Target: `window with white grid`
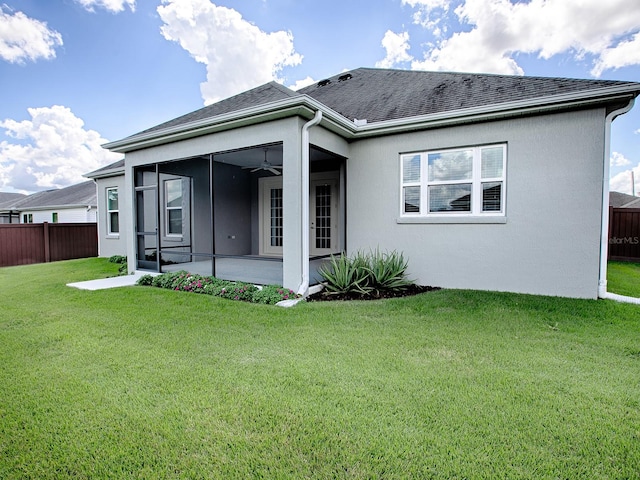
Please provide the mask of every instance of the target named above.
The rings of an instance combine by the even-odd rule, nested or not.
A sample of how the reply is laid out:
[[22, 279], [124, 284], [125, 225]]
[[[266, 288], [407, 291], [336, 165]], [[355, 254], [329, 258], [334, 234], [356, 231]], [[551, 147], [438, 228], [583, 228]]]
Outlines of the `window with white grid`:
[[401, 155], [401, 212], [402, 216], [411, 217], [449, 215], [484, 216], [505, 216], [506, 144], [492, 145], [429, 151]]

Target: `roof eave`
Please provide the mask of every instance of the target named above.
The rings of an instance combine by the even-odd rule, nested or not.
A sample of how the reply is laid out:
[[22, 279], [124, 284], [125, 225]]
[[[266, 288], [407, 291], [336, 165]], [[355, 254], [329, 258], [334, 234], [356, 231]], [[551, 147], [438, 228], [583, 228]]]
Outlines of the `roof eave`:
[[483, 106], [425, 115], [378, 122], [359, 126], [356, 135], [359, 138], [390, 134], [419, 129], [437, 128], [464, 123], [471, 123], [532, 114], [602, 105], [610, 104], [621, 101], [627, 102], [640, 94], [639, 84], [631, 85], [627, 84], [621, 86], [609, 87], [583, 92], [578, 92]]
[[203, 135], [252, 125], [294, 116], [298, 116], [309, 119], [313, 118], [317, 110], [323, 110], [323, 125], [331, 130], [346, 136], [350, 136], [349, 132], [355, 130], [355, 126], [347, 119], [307, 95], [299, 95], [290, 98], [228, 113], [164, 129], [136, 135], [102, 145], [105, 148], [114, 152], [123, 153], [187, 139]]
[[28, 211], [51, 210], [62, 210], [67, 209], [90, 208], [97, 207], [97, 202], [92, 203], [88, 202], [86, 203], [66, 205], [47, 205], [24, 207], [18, 206], [13, 208], [14, 211]]
[[120, 168], [112, 169], [95, 174], [94, 171], [83, 175], [83, 177], [88, 178], [93, 180], [117, 176], [124, 174], [124, 167]]
[[[184, 124], [155, 131], [143, 133], [105, 144], [102, 147], [115, 152], [124, 153], [183, 140], [203, 135], [295, 116], [311, 119], [317, 110], [321, 110], [323, 114], [322, 126], [349, 140], [422, 129], [437, 128], [456, 124], [477, 122], [522, 115], [608, 104], [623, 100], [631, 100], [640, 93], [640, 86], [636, 83], [618, 85], [589, 90], [482, 106], [444, 112], [377, 122], [356, 126], [355, 123], [307, 95], [301, 95]], [[97, 176], [89, 178], [102, 178]]]

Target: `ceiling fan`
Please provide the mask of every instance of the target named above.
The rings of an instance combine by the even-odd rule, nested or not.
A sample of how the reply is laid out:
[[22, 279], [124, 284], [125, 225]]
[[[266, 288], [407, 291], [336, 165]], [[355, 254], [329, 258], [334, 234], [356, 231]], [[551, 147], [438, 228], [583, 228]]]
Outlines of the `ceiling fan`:
[[275, 175], [281, 175], [282, 166], [272, 165], [267, 159], [267, 155], [268, 149], [264, 147], [264, 161], [258, 166], [251, 166], [241, 167], [244, 169], [251, 169], [250, 172], [253, 173], [262, 170], [268, 171]]

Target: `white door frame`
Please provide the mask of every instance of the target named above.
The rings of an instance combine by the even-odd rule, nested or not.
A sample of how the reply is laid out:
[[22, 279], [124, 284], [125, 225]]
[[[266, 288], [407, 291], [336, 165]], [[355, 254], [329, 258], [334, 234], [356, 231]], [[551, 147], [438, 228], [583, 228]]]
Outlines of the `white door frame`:
[[[310, 174], [310, 199], [309, 203], [310, 215], [309, 251], [311, 256], [323, 255], [340, 252], [341, 227], [340, 222], [340, 173], [336, 171], [314, 173]], [[282, 190], [282, 176], [260, 177], [258, 184], [259, 218], [259, 254], [266, 256], [283, 256], [283, 245], [271, 245], [275, 243], [282, 243], [284, 238], [276, 239], [272, 243], [272, 227], [271, 221], [272, 207], [272, 190], [277, 189]], [[331, 222], [324, 227], [329, 229], [328, 234], [330, 244], [328, 248], [317, 247], [316, 241], [320, 226], [317, 224], [316, 205], [318, 199], [315, 189], [320, 186], [330, 186], [330, 213], [326, 221]], [[273, 209], [276, 214], [282, 214], [282, 202], [275, 193]], [[282, 228], [282, 223], [276, 221], [273, 228], [278, 229]], [[275, 233], [282, 235], [282, 229]]]

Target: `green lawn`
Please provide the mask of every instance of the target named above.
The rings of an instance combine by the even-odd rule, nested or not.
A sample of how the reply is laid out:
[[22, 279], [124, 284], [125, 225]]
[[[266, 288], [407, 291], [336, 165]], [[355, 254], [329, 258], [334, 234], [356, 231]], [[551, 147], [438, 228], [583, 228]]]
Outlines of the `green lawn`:
[[634, 297], [640, 297], [640, 263], [618, 262], [608, 262], [607, 290], [613, 293]]
[[96, 259], [0, 269], [0, 479], [121, 478], [572, 478], [638, 478], [640, 470], [640, 306], [607, 301], [590, 301], [483, 292], [444, 290], [409, 298], [370, 302], [308, 303], [288, 310], [148, 287], [137, 287], [91, 292], [66, 288], [65, 283], [114, 274], [119, 266]]

